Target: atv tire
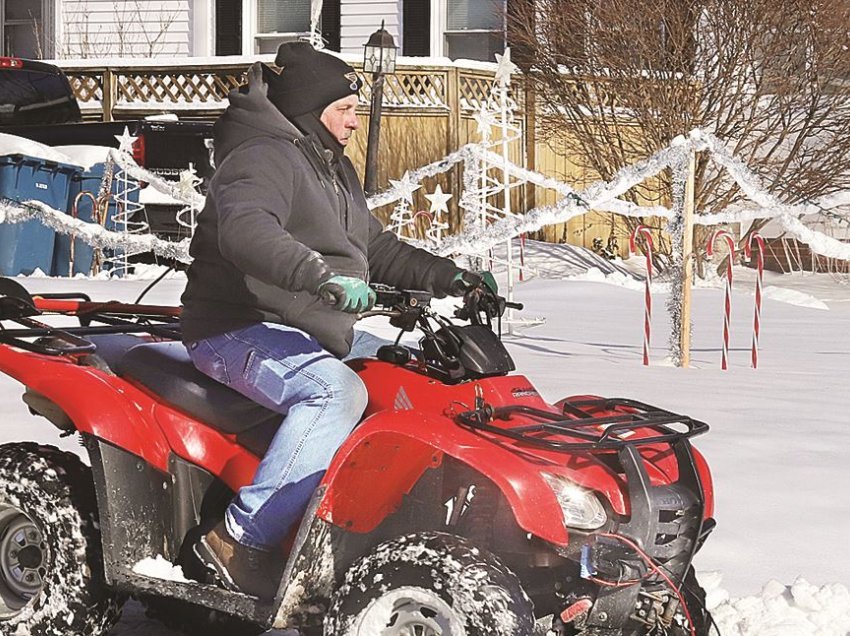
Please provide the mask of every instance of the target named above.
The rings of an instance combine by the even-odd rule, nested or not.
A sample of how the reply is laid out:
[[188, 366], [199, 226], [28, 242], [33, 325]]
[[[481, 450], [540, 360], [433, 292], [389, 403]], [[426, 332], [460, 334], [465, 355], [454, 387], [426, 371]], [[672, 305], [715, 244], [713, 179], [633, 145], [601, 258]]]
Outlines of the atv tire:
[[346, 573], [344, 583], [334, 595], [324, 626], [325, 636], [400, 636], [404, 634], [420, 634], [428, 636], [530, 636], [534, 629], [533, 607], [515, 575], [488, 552], [475, 547], [465, 539], [444, 533], [417, 533], [383, 543], [353, 564]]
[[76, 456], [51, 447], [27, 443], [0, 445], [0, 634], [31, 634], [41, 636], [102, 636], [108, 633], [120, 616], [121, 599], [107, 588], [104, 578], [101, 539], [97, 524], [97, 509], [91, 473]]

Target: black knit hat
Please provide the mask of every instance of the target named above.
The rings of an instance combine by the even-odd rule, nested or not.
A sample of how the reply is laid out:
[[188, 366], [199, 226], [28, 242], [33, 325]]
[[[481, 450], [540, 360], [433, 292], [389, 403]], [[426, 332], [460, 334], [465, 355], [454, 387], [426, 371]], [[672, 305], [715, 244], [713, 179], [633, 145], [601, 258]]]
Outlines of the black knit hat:
[[332, 55], [314, 49], [308, 42], [288, 42], [280, 45], [275, 61], [276, 66], [283, 68], [279, 75], [264, 66], [264, 78], [268, 86], [268, 98], [285, 116], [292, 117], [313, 111], [322, 110], [334, 101], [358, 93], [361, 87], [361, 82], [352, 67], [342, 60]]

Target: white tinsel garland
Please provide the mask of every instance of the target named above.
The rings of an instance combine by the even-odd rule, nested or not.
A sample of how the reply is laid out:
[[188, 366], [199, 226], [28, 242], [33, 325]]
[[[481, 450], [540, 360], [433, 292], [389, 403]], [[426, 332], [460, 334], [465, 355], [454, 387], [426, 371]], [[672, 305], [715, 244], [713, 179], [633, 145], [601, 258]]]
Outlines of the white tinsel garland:
[[109, 158], [123, 170], [138, 181], [145, 182], [154, 187], [157, 191], [167, 194], [173, 198], [188, 205], [192, 205], [199, 209], [203, 208], [205, 201], [205, 197], [195, 192], [190, 192], [179, 182], [169, 181], [137, 165], [129, 155], [121, 153], [115, 149], [110, 149]]
[[174, 259], [184, 263], [192, 262], [188, 254], [189, 238], [178, 242], [173, 242], [160, 239], [151, 234], [128, 236], [121, 232], [110, 231], [96, 223], [88, 223], [63, 212], [50, 208], [47, 204], [36, 201], [29, 201], [18, 204], [8, 201], [0, 201], [0, 223], [16, 223], [37, 219], [47, 227], [57, 232], [74, 236], [95, 248], [114, 250], [126, 249], [128, 245], [139, 252], [152, 252], [162, 257]]
[[[511, 164], [511, 173], [518, 179], [556, 190], [566, 196], [555, 204], [536, 208], [519, 217], [502, 218], [485, 228], [469, 228], [460, 234], [447, 238], [437, 249], [432, 243], [422, 245], [441, 254], [478, 254], [513, 237], [556, 223], [562, 223], [593, 210], [605, 210], [632, 217], [651, 216], [674, 219], [674, 211], [665, 208], [637, 206], [619, 199], [629, 189], [667, 168], [677, 165], [692, 150], [709, 152], [714, 160], [728, 171], [745, 193], [759, 208], [732, 207], [715, 214], [697, 215], [693, 222], [703, 225], [744, 222], [758, 218], [777, 218], [788, 235], [809, 246], [813, 253], [842, 260], [850, 260], [850, 245], [805, 226], [798, 217], [848, 204], [850, 193], [835, 193], [810, 203], [791, 205], [781, 203], [763, 187], [759, 178], [744, 164], [730, 154], [719, 140], [712, 135], [696, 130], [686, 137], [677, 138], [670, 146], [633, 165], [622, 169], [608, 182], [600, 181], [577, 193], [567, 185], [538, 173]], [[19, 204], [0, 201], [0, 222], [19, 222], [36, 218], [55, 231], [74, 235], [95, 248], [120, 249], [126, 245], [127, 237], [121, 233], [108, 231], [96, 224], [86, 223], [38, 202]], [[480, 175], [473, 167], [488, 151], [479, 144], [470, 144], [441, 160], [410, 172], [409, 179], [414, 182], [446, 172], [459, 162], [467, 162], [464, 172], [464, 191], [474, 190], [472, 182]], [[188, 204], [203, 207], [204, 197], [196, 193], [190, 193], [177, 182], [168, 181], [136, 165], [130, 158], [113, 149], [108, 158], [135, 178], [146, 182], [156, 189]], [[131, 237], [133, 250], [147, 251], [188, 263], [188, 238], [178, 243], [161, 240], [149, 234]], [[403, 190], [394, 188], [369, 198], [369, 204], [372, 209], [396, 201], [403, 195]]]

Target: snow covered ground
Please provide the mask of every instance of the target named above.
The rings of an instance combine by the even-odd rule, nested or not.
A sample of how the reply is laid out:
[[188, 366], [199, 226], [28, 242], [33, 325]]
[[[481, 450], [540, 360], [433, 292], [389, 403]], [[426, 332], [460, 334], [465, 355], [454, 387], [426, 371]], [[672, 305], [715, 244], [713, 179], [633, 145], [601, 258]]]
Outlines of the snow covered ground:
[[[850, 464], [846, 458], [850, 442], [850, 396], [846, 389], [850, 358], [850, 282], [825, 275], [767, 276], [759, 370], [749, 368], [752, 313], [752, 270], [736, 269], [729, 372], [720, 371], [723, 290], [715, 287], [698, 287], [694, 293], [692, 369], [676, 369], [665, 362], [669, 327], [663, 309], [666, 298], [663, 282], [656, 288], [651, 367], [641, 366], [643, 306], [642, 283], [626, 278], [619, 267], [587, 273], [594, 260], [562, 246], [539, 246], [528, 258], [541, 275], [517, 287], [516, 298], [526, 304], [528, 317], [545, 317], [546, 323], [505, 338], [518, 366], [549, 399], [588, 393], [635, 398], [704, 420], [713, 426], [709, 434], [695, 441], [711, 463], [715, 481], [718, 527], [695, 562], [723, 636], [847, 636], [850, 632], [850, 563], [845, 550], [850, 532]], [[0, 378], [0, 442], [32, 438], [79, 451], [75, 441], [59, 440], [50, 425], [29, 415], [20, 399], [20, 386], [6, 378]], [[22, 281], [32, 292], [82, 290], [97, 299], [133, 300], [149, 281], [29, 279]], [[114, 636], [181, 636], [145, 618], [139, 606], [131, 603]], [[155, 287], [145, 302], [176, 303], [185, 279], [175, 275]], [[375, 322], [368, 328], [390, 334], [386, 326]]]

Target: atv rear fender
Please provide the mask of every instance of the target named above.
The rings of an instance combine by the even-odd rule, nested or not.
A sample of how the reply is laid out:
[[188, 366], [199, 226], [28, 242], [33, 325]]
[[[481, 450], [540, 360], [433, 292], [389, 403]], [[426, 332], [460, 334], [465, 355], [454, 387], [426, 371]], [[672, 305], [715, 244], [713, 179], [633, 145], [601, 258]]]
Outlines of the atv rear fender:
[[[73, 361], [62, 357], [42, 355], [13, 348], [6, 345], [0, 345], [0, 370], [24, 384], [33, 395], [27, 400], [28, 404], [55, 423], [63, 411], [77, 431], [102, 439], [144, 459], [148, 463], [163, 471], [168, 469], [169, 444], [153, 416], [156, 402], [143, 392], [119, 378], [108, 376], [103, 372], [92, 367], [78, 365]], [[50, 414], [40, 412], [49, 407]]]
[[403, 415], [385, 411], [369, 417], [355, 431], [338, 452], [323, 481], [326, 491], [316, 513], [321, 519], [352, 532], [369, 533], [399, 507], [403, 496], [408, 494], [426, 470], [440, 465], [444, 455], [449, 455], [485, 476], [497, 486], [509, 504], [518, 525], [525, 531], [556, 545], [567, 546], [568, 533], [563, 521], [563, 514], [554, 494], [542, 477], [540, 462], [488, 441], [459, 426], [449, 418], [415, 411], [405, 411]]

